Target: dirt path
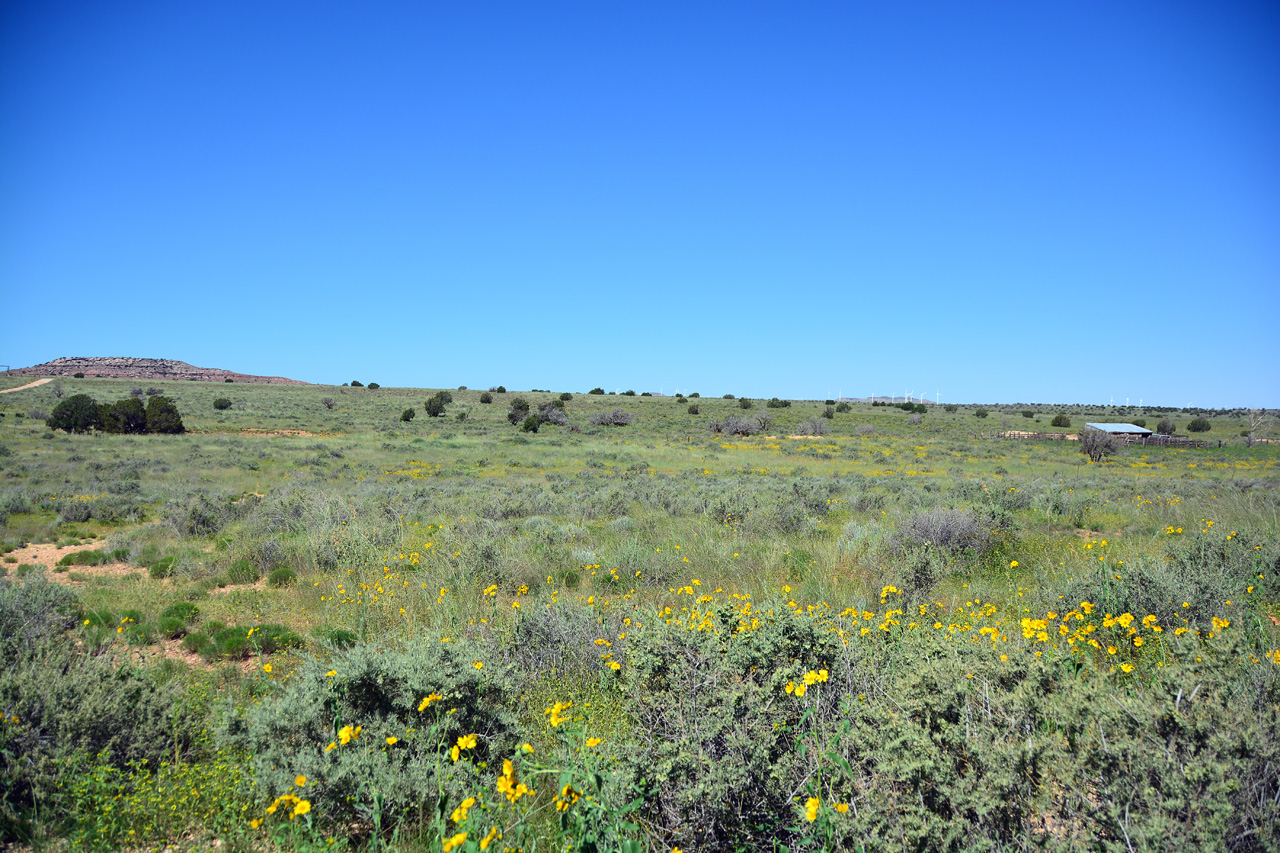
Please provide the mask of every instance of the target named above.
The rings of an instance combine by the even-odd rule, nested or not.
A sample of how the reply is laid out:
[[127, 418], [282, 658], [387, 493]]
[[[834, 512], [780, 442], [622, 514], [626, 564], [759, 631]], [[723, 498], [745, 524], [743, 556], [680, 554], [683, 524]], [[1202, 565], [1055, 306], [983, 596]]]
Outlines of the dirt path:
[[53, 377], [46, 377], [44, 378], [38, 379], [23, 385], [11, 388], [0, 390], [0, 394], [6, 394], [31, 388], [45, 384], [53, 381]]

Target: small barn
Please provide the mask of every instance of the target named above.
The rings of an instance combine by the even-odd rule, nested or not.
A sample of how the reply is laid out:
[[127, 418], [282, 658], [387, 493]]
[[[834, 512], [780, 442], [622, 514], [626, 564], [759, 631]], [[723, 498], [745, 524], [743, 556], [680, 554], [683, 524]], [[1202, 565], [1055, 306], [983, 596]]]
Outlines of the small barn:
[[1128, 423], [1086, 423], [1086, 426], [1119, 437], [1127, 439], [1144, 439], [1154, 434], [1151, 430]]

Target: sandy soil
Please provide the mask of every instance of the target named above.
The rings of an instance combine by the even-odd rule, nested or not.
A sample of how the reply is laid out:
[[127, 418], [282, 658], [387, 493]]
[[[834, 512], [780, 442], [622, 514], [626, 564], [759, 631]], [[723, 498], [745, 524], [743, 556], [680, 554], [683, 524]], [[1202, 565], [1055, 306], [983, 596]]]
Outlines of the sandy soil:
[[44, 378], [38, 379], [23, 385], [11, 388], [0, 390], [0, 394], [6, 394], [31, 388], [45, 384], [53, 381], [53, 377], [46, 377]]

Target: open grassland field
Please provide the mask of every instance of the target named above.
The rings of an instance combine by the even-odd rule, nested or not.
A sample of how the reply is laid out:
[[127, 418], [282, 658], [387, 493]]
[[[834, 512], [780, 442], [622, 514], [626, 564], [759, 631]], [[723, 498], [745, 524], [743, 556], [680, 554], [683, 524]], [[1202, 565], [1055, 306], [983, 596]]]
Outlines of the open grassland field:
[[[0, 657], [0, 838], [32, 849], [119, 850], [757, 850], [1280, 850], [1280, 444], [1244, 442], [1244, 413], [1207, 413], [1209, 449], [1134, 447], [1092, 464], [1070, 443], [990, 439], [1007, 430], [1073, 432], [1087, 421], [1173, 420], [1182, 432], [1196, 413], [1102, 407], [986, 406], [912, 413], [858, 402], [827, 413], [827, 403], [602, 395], [454, 390], [440, 417], [427, 416], [428, 390], [65, 379], [0, 397]], [[74, 393], [113, 403], [134, 391], [167, 395], [180, 409], [188, 434], [130, 436], [52, 432], [40, 418]]]

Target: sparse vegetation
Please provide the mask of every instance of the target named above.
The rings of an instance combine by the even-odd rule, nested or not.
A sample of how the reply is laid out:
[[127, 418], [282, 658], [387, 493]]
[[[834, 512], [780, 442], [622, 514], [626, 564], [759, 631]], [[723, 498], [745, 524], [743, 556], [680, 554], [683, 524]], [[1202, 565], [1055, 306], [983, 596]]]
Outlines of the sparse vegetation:
[[[913, 849], [1128, 848], [1251, 850], [1276, 847], [1278, 630], [1276, 445], [1247, 446], [1242, 415], [1200, 412], [1226, 447], [1132, 447], [1109, 465], [1082, 465], [1088, 442], [983, 440], [983, 422], [885, 406], [806, 403], [741, 411], [736, 400], [696, 399], [614, 397], [628, 428], [612, 431], [556, 392], [527, 392], [523, 417], [508, 423], [509, 406], [478, 406], [482, 391], [450, 390], [455, 417], [396, 423], [405, 406], [436, 392], [340, 393], [340, 408], [318, 402], [336, 389], [240, 385], [233, 408], [215, 411], [216, 383], [160, 383], [193, 432], [156, 438], [48, 430], [14, 414], [55, 402], [47, 387], [1, 403], [0, 550], [13, 559], [0, 587], [0, 709], [20, 722], [0, 725], [4, 842], [74, 849], [281, 850], [438, 849], [463, 831], [474, 848], [499, 824], [503, 846], [558, 849], [593, 832], [604, 849], [881, 849], [885, 838], [915, 838]], [[94, 379], [100, 399], [128, 398], [128, 381]], [[61, 543], [57, 560], [22, 556], [26, 541]], [[284, 428], [301, 433], [270, 437], [244, 433]]]

